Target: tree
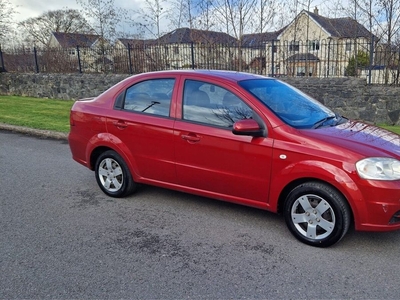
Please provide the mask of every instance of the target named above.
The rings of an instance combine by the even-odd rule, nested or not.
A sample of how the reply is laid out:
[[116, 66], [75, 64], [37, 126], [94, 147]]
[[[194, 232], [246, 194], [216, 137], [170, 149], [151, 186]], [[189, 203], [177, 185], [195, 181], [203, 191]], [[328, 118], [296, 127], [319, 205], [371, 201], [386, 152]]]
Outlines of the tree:
[[146, 34], [150, 33], [153, 38], [158, 38], [163, 34], [162, 30], [161, 32], [162, 22], [167, 15], [169, 10], [165, 9], [166, 4], [166, 0], [145, 0], [143, 8], [139, 9], [136, 13], [140, 18], [141, 20], [133, 22], [140, 26], [143, 30], [147, 31]]
[[25, 31], [27, 36], [26, 39], [28, 43], [34, 43], [39, 46], [47, 46], [52, 32], [77, 33], [93, 33], [93, 30], [87, 21], [77, 9], [65, 9], [50, 11], [44, 13], [38, 17], [28, 19], [19, 23], [19, 26]]
[[13, 22], [13, 17], [16, 13], [15, 6], [11, 6], [13, 5], [8, 1], [10, 0], [0, 0], [0, 43], [5, 37], [7, 32], [9, 32], [12, 24]]
[[255, 8], [254, 15], [256, 16], [253, 21], [253, 27], [255, 32], [261, 33], [265, 32], [273, 27], [276, 15], [278, 10], [283, 10], [280, 2], [273, 0], [259, 0], [259, 1]]
[[358, 74], [358, 69], [368, 67], [370, 62], [369, 61], [369, 53], [363, 51], [359, 51], [356, 56], [353, 56], [353, 57], [349, 59], [348, 66], [347, 66], [345, 74], [348, 76], [357, 76]]
[[257, 0], [219, 0], [214, 6], [218, 13], [221, 23], [225, 24], [227, 31], [226, 33], [231, 34], [240, 40], [245, 33], [250, 30], [254, 16], [254, 12], [256, 8]]
[[397, 51], [393, 51], [393, 46], [397, 43], [396, 38], [398, 36], [400, 28], [400, 0], [378, 0], [378, 4], [380, 15], [378, 17], [386, 21], [378, 24], [382, 33], [382, 39], [387, 45], [387, 49], [390, 51], [385, 51], [384, 58], [385, 63], [386, 67], [385, 74], [385, 84], [389, 83], [389, 69], [390, 63], [397, 55]]
[[76, 0], [78, 4], [82, 6], [82, 13], [89, 21], [97, 34], [101, 36], [104, 39], [112, 40], [116, 37], [117, 31], [117, 27], [121, 20], [125, 19], [125, 15], [126, 11], [120, 8], [115, 5], [115, 0]]
[[194, 2], [197, 0], [170, 0], [171, 8], [168, 12], [168, 16], [170, 23], [173, 28], [179, 28], [186, 27], [193, 28], [194, 10], [195, 6]]
[[214, 27], [217, 22], [215, 18], [216, 12], [218, 12], [220, 7], [218, 1], [212, 2], [214, 1], [208, 0], [199, 0], [196, 4], [197, 15], [196, 20], [196, 27], [203, 30], [211, 30], [213, 26]]

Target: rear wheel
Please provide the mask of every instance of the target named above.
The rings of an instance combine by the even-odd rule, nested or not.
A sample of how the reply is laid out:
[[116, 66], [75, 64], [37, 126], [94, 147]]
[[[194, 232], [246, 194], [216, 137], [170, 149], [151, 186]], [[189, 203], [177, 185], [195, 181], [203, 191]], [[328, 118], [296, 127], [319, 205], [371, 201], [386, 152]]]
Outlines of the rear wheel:
[[130, 172], [125, 162], [119, 154], [112, 150], [108, 150], [101, 154], [98, 158], [96, 162], [95, 169], [96, 180], [99, 186], [104, 193], [112, 197], [123, 197], [128, 195], [132, 193], [136, 188], [136, 184], [133, 180]]
[[292, 190], [285, 201], [284, 210], [285, 221], [289, 229], [298, 240], [309, 245], [320, 247], [327, 247], [332, 245], [341, 240], [347, 232], [349, 228], [351, 220], [351, 214], [350, 209], [346, 200], [339, 192], [332, 187], [326, 184], [318, 182], [308, 182], [298, 186]]

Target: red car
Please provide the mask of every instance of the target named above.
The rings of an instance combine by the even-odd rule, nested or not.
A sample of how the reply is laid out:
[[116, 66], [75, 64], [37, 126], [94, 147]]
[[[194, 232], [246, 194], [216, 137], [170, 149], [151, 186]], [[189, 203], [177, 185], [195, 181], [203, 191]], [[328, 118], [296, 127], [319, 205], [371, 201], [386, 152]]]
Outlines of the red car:
[[146, 73], [130, 77], [95, 98], [77, 101], [71, 109], [69, 142], [73, 159], [95, 172], [96, 179], [103, 192], [112, 197], [122, 197], [131, 194], [139, 183], [154, 185], [254, 207], [283, 214], [289, 229], [298, 240], [313, 246], [327, 247], [341, 240], [352, 224], [356, 230], [373, 231], [400, 230], [400, 136], [385, 130], [341, 117], [300, 91], [276, 79], [252, 74], [225, 71], [189, 70]]

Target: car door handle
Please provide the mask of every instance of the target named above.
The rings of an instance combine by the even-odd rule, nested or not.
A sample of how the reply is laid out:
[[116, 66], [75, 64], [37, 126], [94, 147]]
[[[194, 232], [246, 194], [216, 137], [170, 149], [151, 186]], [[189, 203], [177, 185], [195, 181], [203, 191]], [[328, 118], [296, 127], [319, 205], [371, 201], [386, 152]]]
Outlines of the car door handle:
[[123, 121], [116, 121], [112, 123], [114, 124], [113, 125], [117, 127], [119, 129], [124, 129], [129, 125], [127, 124]]
[[187, 134], [183, 134], [182, 136], [181, 134], [181, 138], [188, 141], [189, 142], [193, 142], [191, 143], [198, 142], [200, 141], [200, 137], [196, 135]]

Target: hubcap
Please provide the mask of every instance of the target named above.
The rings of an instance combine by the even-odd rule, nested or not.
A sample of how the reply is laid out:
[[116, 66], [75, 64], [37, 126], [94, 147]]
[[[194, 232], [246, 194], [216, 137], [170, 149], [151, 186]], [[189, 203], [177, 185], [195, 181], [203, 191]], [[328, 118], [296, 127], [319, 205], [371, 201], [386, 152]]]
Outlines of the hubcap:
[[117, 161], [111, 158], [106, 158], [99, 163], [98, 175], [102, 185], [106, 190], [110, 192], [114, 192], [118, 191], [122, 187], [123, 181], [123, 173], [121, 168]]
[[333, 231], [335, 227], [335, 215], [333, 210], [329, 203], [322, 198], [316, 195], [309, 194], [302, 196], [297, 199], [292, 207], [291, 214], [292, 221], [299, 233], [308, 238], [318, 240], [328, 237]]

